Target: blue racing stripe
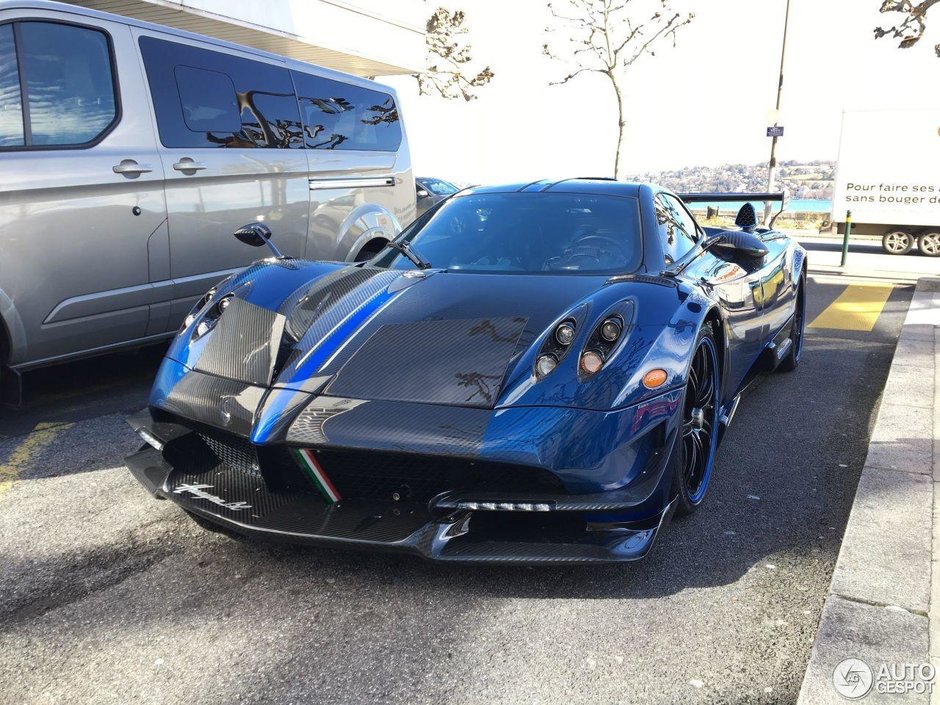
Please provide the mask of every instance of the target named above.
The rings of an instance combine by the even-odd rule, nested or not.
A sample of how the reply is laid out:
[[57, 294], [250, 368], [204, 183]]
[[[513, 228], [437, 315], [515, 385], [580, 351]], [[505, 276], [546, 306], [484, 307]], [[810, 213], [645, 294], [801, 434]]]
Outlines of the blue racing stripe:
[[[300, 383], [318, 372], [321, 366], [347, 342], [349, 338], [357, 332], [367, 320], [400, 292], [390, 292], [383, 288], [355, 310], [318, 343], [298, 367], [286, 384]], [[251, 441], [257, 444], [264, 443], [276, 425], [277, 421], [294, 397], [293, 390], [276, 390], [270, 393], [276, 396], [264, 407], [263, 418], [258, 419], [251, 435]]]

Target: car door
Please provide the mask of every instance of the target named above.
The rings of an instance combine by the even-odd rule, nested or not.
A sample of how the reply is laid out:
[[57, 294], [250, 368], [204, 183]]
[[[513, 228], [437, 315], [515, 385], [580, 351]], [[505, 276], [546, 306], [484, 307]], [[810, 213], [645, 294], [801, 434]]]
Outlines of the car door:
[[[729, 337], [728, 346], [732, 353], [726, 369], [725, 389], [735, 389], [739, 387], [763, 348], [764, 340], [761, 303], [762, 299], [761, 273], [759, 265], [752, 262], [727, 260], [718, 257], [709, 250], [691, 262], [683, 271], [683, 276], [693, 282], [704, 286], [717, 296], [723, 311]], [[677, 257], [684, 256], [704, 234], [692, 216], [678, 198], [669, 193], [660, 193], [657, 197], [657, 216], [662, 234], [669, 247], [672, 240], [678, 243]]]
[[44, 361], [142, 338], [148, 334], [148, 305], [153, 295], [148, 247], [159, 248], [165, 210], [161, 169], [141, 82], [142, 75], [128, 26], [98, 19], [86, 22], [72, 14], [25, 9], [0, 12], [0, 103], [0, 300], [6, 299], [5, 315], [18, 320], [11, 365]]
[[271, 227], [278, 247], [285, 255], [303, 256], [307, 237], [309, 200], [308, 168], [297, 100], [288, 69], [278, 60], [144, 30], [135, 30], [147, 76], [159, 140], [158, 149], [165, 174], [170, 250], [170, 273], [174, 283], [174, 299], [168, 313], [167, 327], [176, 328], [196, 298], [225, 275], [266, 254], [240, 243], [231, 234], [245, 223], [260, 221]]

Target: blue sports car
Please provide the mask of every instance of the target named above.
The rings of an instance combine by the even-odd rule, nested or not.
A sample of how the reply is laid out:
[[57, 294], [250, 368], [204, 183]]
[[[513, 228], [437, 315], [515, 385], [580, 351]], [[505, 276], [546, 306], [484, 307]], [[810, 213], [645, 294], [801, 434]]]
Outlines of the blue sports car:
[[797, 368], [803, 341], [806, 270], [805, 250], [782, 233], [757, 227], [753, 206], [744, 205], [733, 230], [701, 229], [685, 206], [690, 201], [783, 199], [769, 194], [675, 194], [655, 186], [602, 179], [572, 179], [463, 190], [428, 210], [371, 261], [355, 264], [308, 261], [281, 256], [263, 224], [247, 225], [235, 234], [241, 241], [275, 253], [212, 288], [192, 310], [162, 363], [146, 410], [128, 420], [147, 444], [126, 461], [134, 476], [156, 497], [173, 500], [206, 528], [304, 543], [410, 552], [434, 560], [548, 563], [624, 561], [642, 558], [672, 515], [692, 513], [706, 497], [720, 440], [749, 381], [762, 372]]

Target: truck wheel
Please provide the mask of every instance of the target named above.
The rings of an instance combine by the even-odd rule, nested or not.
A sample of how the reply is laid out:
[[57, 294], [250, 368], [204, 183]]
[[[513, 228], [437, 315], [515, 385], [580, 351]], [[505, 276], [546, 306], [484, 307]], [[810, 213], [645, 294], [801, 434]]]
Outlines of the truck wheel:
[[918, 241], [918, 246], [921, 253], [927, 256], [934, 257], [940, 256], [940, 232], [929, 232], [919, 236]]
[[883, 236], [882, 244], [885, 251], [890, 254], [901, 255], [909, 253], [913, 249], [915, 242], [914, 237], [904, 231], [892, 231]]

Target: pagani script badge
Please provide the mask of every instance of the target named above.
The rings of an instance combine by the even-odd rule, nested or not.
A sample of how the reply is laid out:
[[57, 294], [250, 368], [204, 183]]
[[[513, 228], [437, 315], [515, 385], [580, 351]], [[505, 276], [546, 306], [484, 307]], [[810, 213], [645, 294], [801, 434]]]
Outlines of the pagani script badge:
[[205, 491], [212, 488], [212, 485], [204, 484], [182, 484], [172, 491], [176, 494], [189, 493], [197, 498], [204, 499], [227, 509], [234, 511], [238, 511], [251, 508], [252, 506], [242, 501], [236, 502], [227, 502], [220, 497], [211, 494]]

